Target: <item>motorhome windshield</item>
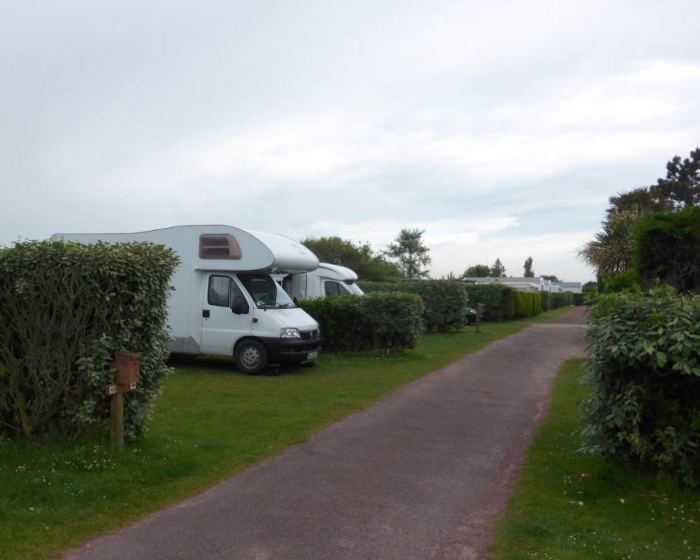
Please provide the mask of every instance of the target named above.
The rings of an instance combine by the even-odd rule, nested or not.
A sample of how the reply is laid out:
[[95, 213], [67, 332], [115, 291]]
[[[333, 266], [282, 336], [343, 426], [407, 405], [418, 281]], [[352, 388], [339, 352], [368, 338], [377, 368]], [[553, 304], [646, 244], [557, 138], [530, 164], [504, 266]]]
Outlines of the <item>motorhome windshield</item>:
[[258, 308], [292, 308], [296, 306], [286, 293], [269, 275], [257, 274], [237, 274], [238, 277], [245, 288], [255, 302]]
[[355, 283], [346, 281], [345, 283], [347, 288], [349, 289], [352, 294], [357, 295], [364, 295], [364, 293], [362, 289]]

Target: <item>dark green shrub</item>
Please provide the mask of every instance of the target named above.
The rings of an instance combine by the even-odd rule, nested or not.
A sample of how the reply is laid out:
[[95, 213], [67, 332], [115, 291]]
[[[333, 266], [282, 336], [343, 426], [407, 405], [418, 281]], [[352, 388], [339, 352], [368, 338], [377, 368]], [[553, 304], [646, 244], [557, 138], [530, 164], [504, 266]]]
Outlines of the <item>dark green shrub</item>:
[[648, 214], [642, 218], [635, 231], [636, 246], [635, 259], [635, 270], [639, 277], [648, 285], [652, 285], [657, 278], [663, 283], [670, 285], [679, 291], [700, 293], [700, 207], [688, 207], [676, 212], [668, 212]]
[[544, 291], [540, 292], [542, 308], [543, 311], [547, 311], [551, 309], [551, 305], [550, 298], [551, 295], [550, 292]]
[[319, 323], [323, 340], [322, 347], [331, 352], [356, 351], [375, 349], [394, 350], [415, 347], [422, 331], [423, 304], [420, 297], [413, 294], [391, 293], [371, 293], [364, 296], [336, 296], [302, 301], [300, 306]]
[[466, 320], [467, 298], [466, 286], [462, 282], [450, 280], [414, 280], [396, 283], [380, 282], [361, 282], [360, 286], [366, 293], [379, 292], [388, 292], [411, 293], [420, 295], [424, 304], [424, 325], [427, 330], [446, 331], [452, 329], [458, 329], [464, 326]]
[[700, 479], [700, 296], [690, 297], [677, 296], [671, 288], [660, 288], [646, 294], [636, 293], [603, 294], [588, 313], [589, 356], [587, 382], [592, 388], [591, 396], [581, 405], [587, 422], [584, 434], [586, 439], [585, 450], [600, 453], [681, 476], [686, 483], [694, 486]]
[[528, 292], [514, 291], [513, 295], [515, 303], [515, 317], [526, 317], [538, 315], [542, 312], [542, 303], [540, 294], [535, 292]]
[[612, 293], [626, 291], [637, 291], [640, 289], [639, 276], [635, 270], [627, 270], [612, 277], [604, 280], [604, 293]]
[[585, 304], [585, 295], [582, 293], [574, 293], [573, 295], [572, 293], [573, 299], [573, 304], [576, 306], [581, 306]]
[[469, 307], [476, 309], [478, 304], [481, 303], [485, 305], [484, 320], [500, 321], [513, 318], [515, 314], [515, 302], [512, 288], [498, 284], [468, 284], [466, 287]]
[[569, 292], [561, 292], [557, 293], [550, 293], [550, 305], [551, 309], [556, 309], [567, 306], [573, 305], [573, 294]]
[[161, 380], [170, 371], [164, 362], [168, 358], [166, 320], [170, 278], [179, 261], [173, 252], [163, 247], [144, 243], [86, 245], [46, 241], [18, 243], [0, 259], [0, 431], [9, 434], [23, 433], [35, 439], [53, 432], [75, 436], [100, 427], [109, 414], [109, 400], [104, 393], [114, 377], [112, 366], [114, 351], [121, 350], [143, 353], [138, 389], [125, 395], [125, 435], [133, 438], [144, 431], [151, 399], [158, 393]]

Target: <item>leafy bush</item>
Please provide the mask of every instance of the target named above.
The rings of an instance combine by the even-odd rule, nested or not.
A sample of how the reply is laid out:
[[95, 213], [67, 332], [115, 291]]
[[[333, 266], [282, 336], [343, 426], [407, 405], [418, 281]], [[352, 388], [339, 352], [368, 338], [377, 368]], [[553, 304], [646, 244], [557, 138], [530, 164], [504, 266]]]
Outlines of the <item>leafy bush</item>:
[[424, 326], [428, 330], [446, 331], [463, 327], [466, 321], [467, 297], [466, 287], [462, 282], [450, 280], [414, 280], [396, 283], [378, 282], [361, 282], [360, 286], [366, 293], [379, 292], [388, 292], [411, 293], [420, 295], [424, 304]]
[[573, 295], [572, 293], [573, 301], [573, 305], [577, 306], [581, 306], [585, 304], [585, 295], [582, 293], [574, 293]]
[[650, 286], [658, 278], [663, 283], [670, 285], [679, 291], [700, 293], [700, 207], [688, 207], [677, 212], [668, 212], [648, 214], [642, 218], [635, 231], [636, 244], [635, 261], [635, 269], [638, 276]]
[[143, 353], [137, 389], [125, 395], [125, 436], [132, 438], [144, 432], [151, 399], [158, 393], [160, 382], [170, 369], [164, 364], [168, 356], [166, 321], [170, 278], [179, 261], [172, 251], [163, 247], [144, 243], [82, 245], [74, 243], [45, 241], [18, 243], [0, 259], [0, 430], [8, 435], [20, 433], [36, 438], [54, 432], [75, 436], [98, 428], [109, 415], [109, 400], [105, 393], [114, 376], [112, 364], [115, 351], [124, 350]]
[[509, 287], [498, 284], [471, 284], [466, 286], [469, 307], [476, 309], [478, 303], [483, 303], [485, 306], [484, 319], [499, 321], [506, 319], [512, 319], [515, 315], [515, 290]]
[[687, 484], [695, 485], [700, 477], [700, 296], [690, 297], [677, 296], [671, 288], [659, 288], [647, 293], [622, 293], [601, 295], [588, 314], [589, 358], [587, 380], [592, 389], [591, 395], [582, 405], [587, 424], [584, 433], [586, 440], [584, 450], [600, 453], [638, 464], [649, 466], [682, 478]]
[[301, 301], [302, 308], [318, 322], [323, 336], [323, 348], [331, 352], [354, 351], [373, 349], [395, 350], [414, 347], [418, 342], [422, 329], [423, 303], [419, 296], [412, 294], [390, 293], [371, 293], [364, 296], [338, 296]]
[[514, 309], [516, 317], [526, 317], [538, 315], [542, 312], [542, 303], [540, 294], [535, 292], [528, 292], [514, 291], [513, 294], [515, 305]]
[[612, 277], [604, 280], [604, 289], [605, 293], [612, 293], [626, 291], [636, 291], [640, 290], [639, 277], [635, 270], [627, 270]]
[[540, 292], [542, 308], [543, 311], [547, 311], [551, 309], [551, 301], [550, 303], [551, 296], [550, 292], [544, 291]]

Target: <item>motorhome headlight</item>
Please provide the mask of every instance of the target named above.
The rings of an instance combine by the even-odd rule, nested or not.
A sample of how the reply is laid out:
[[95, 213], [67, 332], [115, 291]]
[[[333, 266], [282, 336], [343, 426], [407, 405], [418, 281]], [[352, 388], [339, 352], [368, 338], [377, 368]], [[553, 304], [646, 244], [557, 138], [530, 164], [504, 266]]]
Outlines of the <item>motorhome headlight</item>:
[[284, 328], [280, 329], [280, 337], [283, 338], [299, 338], [301, 337], [299, 329], [295, 328]]

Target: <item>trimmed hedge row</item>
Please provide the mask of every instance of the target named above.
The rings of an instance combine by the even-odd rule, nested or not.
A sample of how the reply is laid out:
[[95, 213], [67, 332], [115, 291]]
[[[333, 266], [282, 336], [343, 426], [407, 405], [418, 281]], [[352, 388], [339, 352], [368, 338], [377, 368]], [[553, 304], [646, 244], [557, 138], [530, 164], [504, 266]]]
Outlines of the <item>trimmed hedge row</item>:
[[686, 484], [693, 486], [700, 482], [700, 296], [690, 297], [677, 296], [671, 288], [660, 288], [646, 293], [617, 293], [600, 295], [588, 314], [588, 371], [586, 379], [592, 390], [591, 395], [581, 406], [586, 418], [584, 450], [616, 457], [628, 462], [644, 465], [682, 478]]
[[550, 308], [553, 309], [561, 308], [561, 307], [573, 305], [574, 301], [573, 294], [569, 292], [563, 292], [559, 293], [550, 293]]
[[158, 394], [161, 380], [170, 372], [165, 362], [168, 356], [167, 305], [171, 277], [180, 260], [170, 249], [146, 243], [102, 244], [90, 245], [46, 241], [18, 243], [0, 257], [0, 433], [38, 438], [56, 432], [62, 435], [76, 436], [99, 428], [109, 416], [110, 410], [106, 388], [114, 379], [113, 360], [115, 351], [124, 350], [143, 353], [137, 389], [125, 395], [125, 436], [132, 438], [144, 432], [152, 398]]
[[437, 330], [441, 332], [461, 328], [466, 324], [467, 296], [466, 286], [459, 281], [443, 280], [415, 280], [395, 283], [383, 282], [361, 282], [360, 287], [367, 293], [380, 292], [417, 294], [422, 298], [424, 305], [423, 319], [426, 330]]
[[515, 290], [509, 287], [497, 284], [471, 284], [466, 286], [469, 307], [476, 309], [479, 303], [485, 304], [484, 320], [501, 321], [515, 317]]
[[515, 317], [526, 317], [539, 315], [542, 311], [542, 299], [539, 292], [528, 292], [514, 291], [513, 295], [515, 303]]
[[325, 351], [336, 352], [381, 349], [388, 351], [415, 347], [422, 331], [423, 303], [420, 297], [413, 294], [391, 293], [370, 293], [361, 297], [350, 295], [305, 300], [300, 303], [301, 307], [319, 323]]

